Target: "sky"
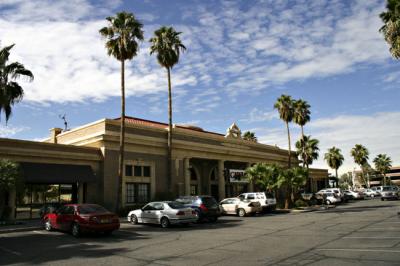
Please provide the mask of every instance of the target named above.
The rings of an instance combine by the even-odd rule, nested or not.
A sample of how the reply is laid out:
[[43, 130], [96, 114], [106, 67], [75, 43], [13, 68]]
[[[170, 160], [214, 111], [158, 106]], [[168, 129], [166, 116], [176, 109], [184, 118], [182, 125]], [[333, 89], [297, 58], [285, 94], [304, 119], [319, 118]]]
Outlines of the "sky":
[[[231, 1], [183, 0], [124, 0], [72, 0], [68, 1], [46, 0], [0, 0], [0, 48], [14, 43], [9, 62], [18, 61], [33, 72], [35, 81], [18, 80], [25, 92], [23, 101], [15, 105], [12, 117], [6, 126], [3, 114], [0, 124], [0, 137], [39, 140], [48, 137], [50, 127], [65, 127], [60, 117], [65, 114], [70, 128], [75, 127], [104, 118], [120, 117], [120, 64], [116, 59], [108, 56], [98, 29], [108, 25], [105, 18], [121, 11], [131, 12], [143, 23], [145, 39], [140, 45], [139, 54], [126, 64], [126, 115], [167, 123], [167, 73], [149, 53], [149, 40], [160, 25], [172, 26], [181, 33], [182, 42], [188, 48], [172, 70], [173, 102], [173, 122], [177, 124], [191, 124], [223, 134], [234, 121], [243, 132], [249, 130], [255, 132], [259, 142], [288, 148], [285, 124], [279, 119], [277, 111], [272, 108], [280, 94], [290, 94], [293, 98], [306, 100], [311, 106], [311, 120], [305, 127], [305, 133], [320, 141], [320, 157], [312, 167], [329, 168], [323, 160], [324, 153], [333, 146], [340, 148], [345, 158], [339, 173], [353, 170], [356, 166], [350, 155], [351, 148], [357, 143], [367, 147], [370, 153], [370, 164], [377, 154], [384, 153], [391, 157], [394, 165], [400, 165], [400, 108], [398, 102], [400, 98], [400, 63], [392, 58], [379, 29], [383, 25], [378, 15], [386, 8], [382, 0], [265, 0]], [[292, 143], [300, 138], [300, 130], [297, 125], [290, 124]]]

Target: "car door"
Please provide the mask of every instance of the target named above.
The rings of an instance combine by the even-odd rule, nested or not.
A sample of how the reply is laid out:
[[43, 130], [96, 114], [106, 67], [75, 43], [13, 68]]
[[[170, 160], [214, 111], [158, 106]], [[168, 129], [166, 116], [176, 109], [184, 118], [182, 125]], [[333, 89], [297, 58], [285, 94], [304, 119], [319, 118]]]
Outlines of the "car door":
[[224, 199], [226, 200], [222, 200], [220, 204], [221, 208], [223, 213], [228, 213], [229, 211], [229, 199]]
[[150, 203], [146, 205], [142, 208], [141, 218], [143, 223], [150, 223], [151, 217], [151, 212], [154, 208], [153, 203]]
[[227, 199], [226, 202], [224, 209], [227, 211], [225, 212], [230, 214], [235, 213], [236, 205], [235, 206], [235, 201], [232, 199]]
[[71, 227], [71, 225], [74, 220], [75, 209], [74, 206], [65, 206], [58, 211], [57, 220], [58, 228], [62, 230], [69, 230]]

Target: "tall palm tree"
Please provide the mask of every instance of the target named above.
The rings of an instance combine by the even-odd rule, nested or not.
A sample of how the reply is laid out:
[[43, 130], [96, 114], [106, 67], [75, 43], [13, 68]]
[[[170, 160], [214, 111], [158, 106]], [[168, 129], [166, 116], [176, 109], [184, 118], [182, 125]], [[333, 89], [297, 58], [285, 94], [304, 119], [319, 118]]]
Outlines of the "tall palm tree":
[[385, 154], [378, 154], [374, 159], [373, 161], [375, 165], [375, 169], [383, 176], [383, 185], [386, 185], [386, 174], [390, 169], [392, 166], [392, 161], [390, 157]]
[[166, 68], [167, 72], [168, 84], [168, 113], [169, 119], [168, 142], [167, 184], [169, 193], [172, 189], [171, 185], [172, 175], [171, 165], [172, 155], [172, 109], [171, 76], [171, 70], [175, 64], [179, 63], [180, 53], [187, 49], [182, 43], [179, 36], [182, 32], [176, 32], [174, 28], [170, 27], [163, 26], [154, 32], [154, 37], [150, 39], [151, 45], [150, 50], [150, 54], [156, 53], [158, 62], [162, 67]]
[[400, 57], [400, 0], [388, 0], [386, 5], [387, 11], [380, 14], [380, 17], [384, 23], [384, 24], [379, 31], [382, 32], [386, 41], [390, 46], [390, 52], [394, 58], [399, 59]]
[[301, 99], [294, 101], [294, 108], [293, 121], [301, 127], [302, 138], [304, 138], [304, 125], [310, 121], [310, 108], [311, 106], [305, 101]]
[[308, 169], [310, 164], [312, 164], [314, 160], [318, 159], [319, 155], [319, 149], [318, 144], [319, 146], [319, 141], [316, 139], [311, 138], [311, 136], [304, 136], [303, 138], [297, 141], [295, 145], [297, 150], [297, 153], [300, 157], [303, 162], [303, 167], [305, 167]]
[[143, 26], [135, 17], [132, 13], [121, 12], [112, 17], [107, 17], [108, 25], [107, 27], [103, 27], [99, 32], [106, 40], [105, 46], [109, 56], [112, 56], [121, 62], [121, 104], [120, 139], [119, 165], [116, 201], [116, 210], [118, 210], [122, 201], [121, 196], [122, 184], [122, 180], [124, 161], [125, 130], [125, 61], [130, 60], [135, 56], [136, 56], [139, 50], [139, 42], [144, 39], [143, 32]]
[[275, 104], [274, 103], [274, 108], [278, 110], [280, 118], [280, 119], [284, 121], [286, 125], [288, 138], [288, 166], [290, 169], [291, 165], [291, 144], [290, 135], [289, 124], [292, 120], [294, 115], [294, 109], [293, 104], [294, 102], [290, 95], [281, 95], [277, 100]]
[[14, 62], [7, 65], [9, 59], [10, 51], [14, 46], [14, 44], [3, 48], [0, 51], [0, 117], [2, 112], [6, 113], [5, 114], [6, 122], [7, 123], [12, 113], [12, 106], [22, 100], [24, 92], [22, 87], [15, 81], [22, 76], [27, 77], [29, 81], [33, 81], [34, 77], [31, 71], [27, 69], [20, 62]]
[[246, 169], [245, 173], [249, 180], [249, 181], [253, 181], [255, 183], [261, 188], [264, 190], [275, 190], [277, 186], [277, 184], [278, 178], [282, 170], [282, 169], [279, 165], [273, 164], [258, 163]]
[[244, 131], [243, 138], [245, 140], [251, 141], [253, 142], [257, 142], [257, 137], [256, 137], [254, 132], [246, 131], [245, 133]]
[[336, 177], [338, 180], [338, 170], [343, 163], [344, 159], [343, 155], [341, 154], [341, 150], [335, 147], [333, 147], [327, 150], [329, 151], [326, 154], [325, 152], [324, 158], [330, 168], [335, 169]]
[[[369, 152], [368, 149], [364, 146], [360, 144], [356, 144], [352, 149], [350, 153], [353, 158], [354, 158], [354, 162], [360, 166], [362, 173], [363, 179], [365, 179], [365, 167], [362, 167], [368, 163], [369, 156]], [[369, 183], [367, 179], [367, 181], [367, 186], [370, 186], [368, 185]]]

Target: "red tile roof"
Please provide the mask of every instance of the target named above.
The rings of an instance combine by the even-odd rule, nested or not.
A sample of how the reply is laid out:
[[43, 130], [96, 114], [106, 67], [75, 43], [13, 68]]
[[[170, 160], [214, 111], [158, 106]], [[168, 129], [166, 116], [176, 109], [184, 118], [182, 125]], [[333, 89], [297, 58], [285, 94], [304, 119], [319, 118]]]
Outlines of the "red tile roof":
[[[168, 125], [169, 124], [160, 122], [154, 121], [138, 118], [133, 117], [125, 116], [125, 121], [128, 123], [138, 125], [142, 125], [151, 127], [167, 129]], [[205, 131], [200, 128], [188, 126], [178, 125], [174, 125], [178, 128], [194, 131], [203, 133], [212, 134], [220, 136], [224, 136], [223, 134], [215, 133], [216, 132]], [[120, 117], [113, 119], [116, 120], [120, 120]]]

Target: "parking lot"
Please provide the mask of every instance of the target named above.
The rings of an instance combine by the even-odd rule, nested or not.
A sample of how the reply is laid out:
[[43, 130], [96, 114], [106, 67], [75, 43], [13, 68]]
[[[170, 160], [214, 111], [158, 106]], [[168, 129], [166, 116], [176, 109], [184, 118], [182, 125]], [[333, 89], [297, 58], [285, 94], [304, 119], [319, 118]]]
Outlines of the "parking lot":
[[400, 265], [400, 201], [382, 201], [375, 199], [352, 202], [329, 210], [303, 213], [275, 213], [241, 218], [233, 216], [224, 216], [215, 224], [196, 224], [185, 227], [175, 227], [163, 229], [158, 226], [122, 224], [121, 230], [111, 236], [89, 235], [76, 239], [67, 233], [36, 231], [4, 234], [0, 234], [0, 265], [20, 264], [73, 265], [83, 264], [90, 265]]

